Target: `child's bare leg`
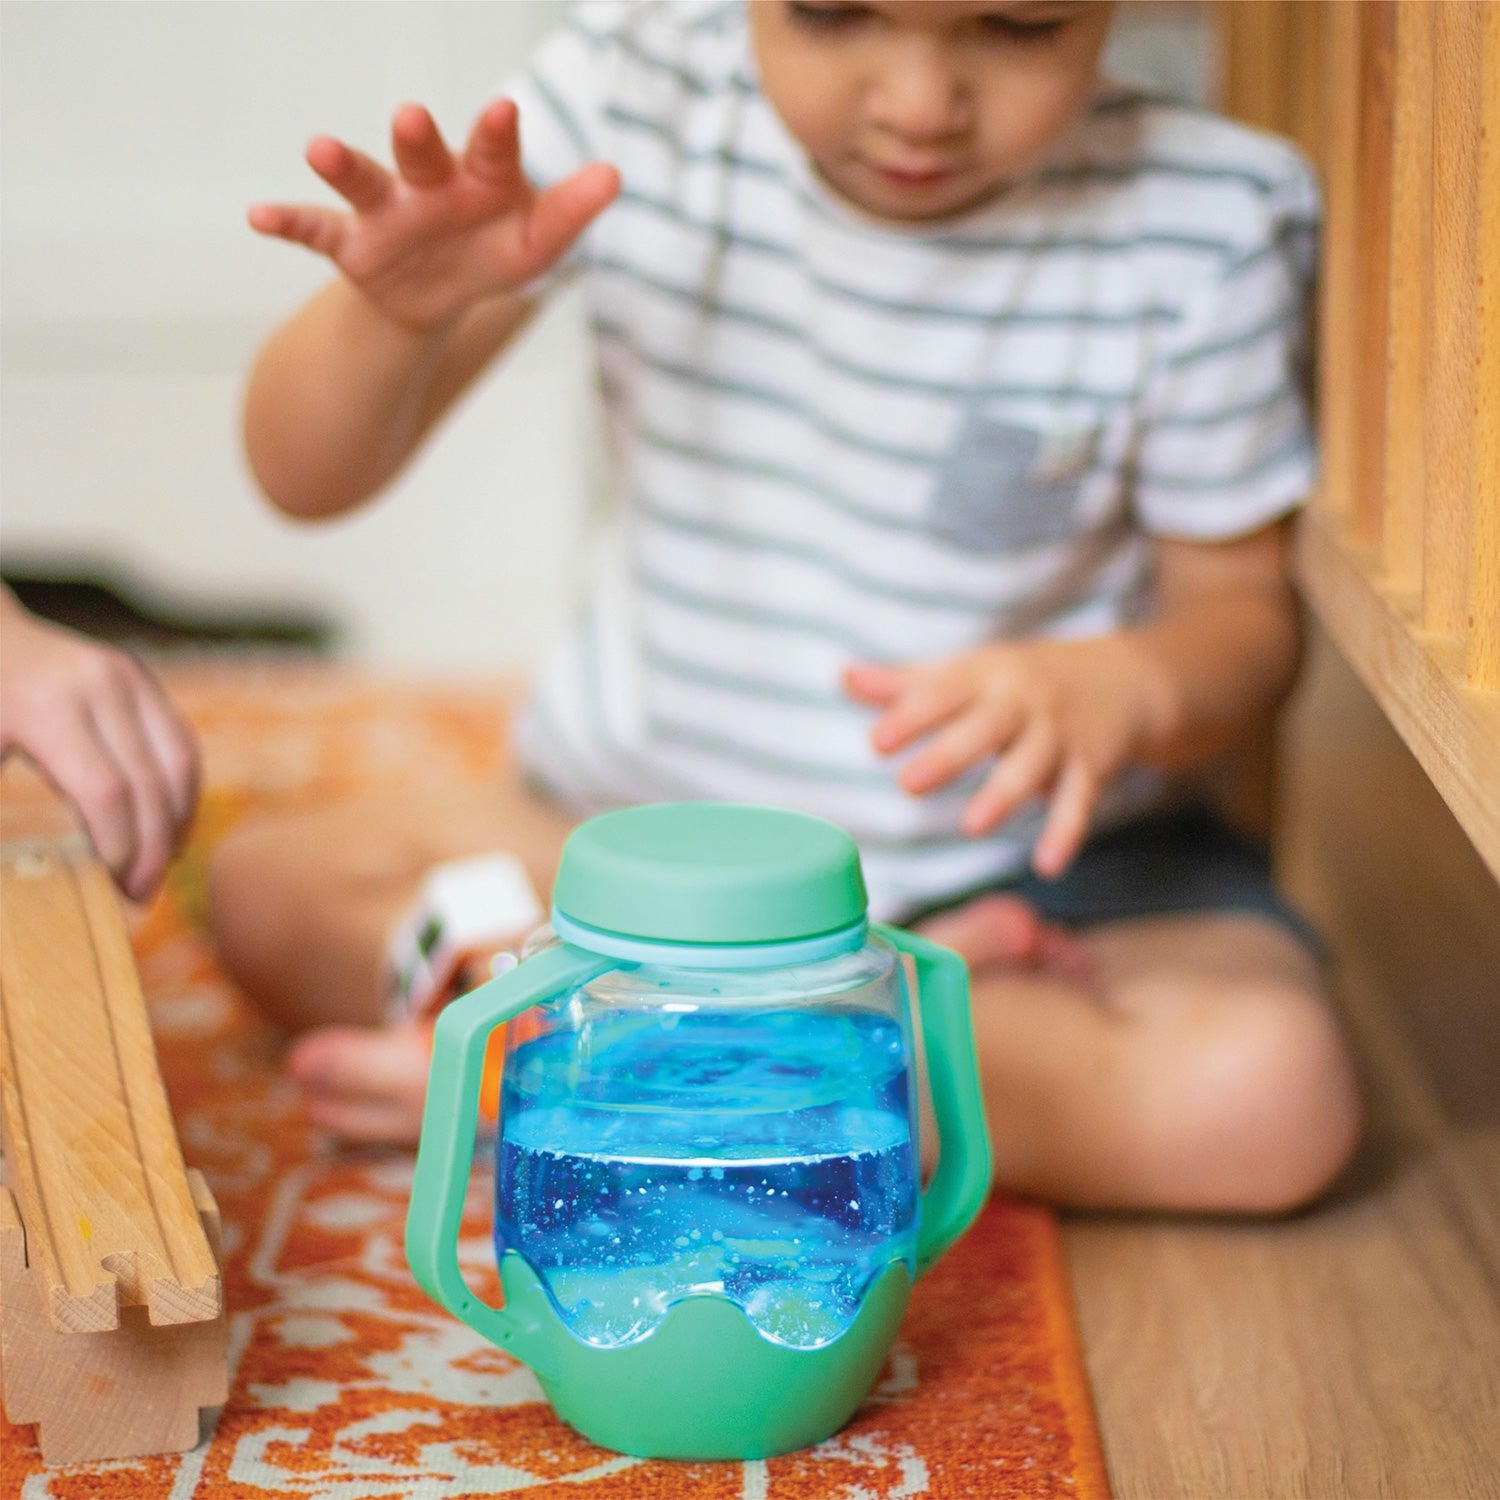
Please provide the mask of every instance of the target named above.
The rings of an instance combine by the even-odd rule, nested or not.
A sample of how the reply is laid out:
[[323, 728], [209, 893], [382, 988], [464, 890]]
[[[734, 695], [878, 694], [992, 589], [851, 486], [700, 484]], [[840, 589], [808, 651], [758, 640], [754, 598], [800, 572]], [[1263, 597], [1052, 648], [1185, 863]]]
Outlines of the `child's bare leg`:
[[352, 799], [321, 808], [260, 818], [230, 833], [211, 860], [208, 883], [211, 922], [226, 971], [264, 1012], [292, 1033], [332, 1023], [377, 1024], [383, 1020], [381, 972], [393, 927], [415, 898], [424, 874], [437, 862], [502, 849], [522, 860], [539, 892], [548, 893], [570, 821], [566, 813], [516, 781]]
[[1315, 962], [1303, 946], [1272, 921], [1246, 915], [1216, 913], [1131, 920], [1086, 932], [1095, 977], [1088, 987], [1043, 973], [1001, 969], [975, 972], [973, 991], [975, 1028], [1000, 1185], [1072, 1206], [1278, 1213], [1315, 1197], [1346, 1162], [1358, 1139], [1361, 1112], [1353, 1065], [1328, 1006]]
[[426, 1088], [429, 1046], [425, 1022], [384, 1025], [383, 971], [389, 939], [434, 864], [502, 849], [521, 859], [539, 893], [549, 892], [570, 818], [515, 781], [348, 800], [328, 807], [256, 820], [231, 833], [216, 853], [209, 871], [210, 916], [225, 967], [251, 1000], [298, 1038], [287, 1054], [286, 1068], [303, 1090], [310, 1120], [351, 1140], [400, 1144], [415, 1141]]

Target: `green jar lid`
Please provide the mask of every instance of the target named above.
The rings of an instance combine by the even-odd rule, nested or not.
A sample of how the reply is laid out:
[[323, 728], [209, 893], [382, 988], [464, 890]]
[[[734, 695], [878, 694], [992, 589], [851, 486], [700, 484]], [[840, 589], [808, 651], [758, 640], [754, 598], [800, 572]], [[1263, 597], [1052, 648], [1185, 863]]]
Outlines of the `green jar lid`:
[[638, 806], [600, 815], [576, 827], [565, 844], [554, 889], [554, 909], [569, 921], [627, 937], [655, 941], [714, 944], [784, 942], [844, 929], [865, 919], [867, 902], [857, 846], [844, 831], [822, 819], [785, 810], [742, 804], [706, 801]]

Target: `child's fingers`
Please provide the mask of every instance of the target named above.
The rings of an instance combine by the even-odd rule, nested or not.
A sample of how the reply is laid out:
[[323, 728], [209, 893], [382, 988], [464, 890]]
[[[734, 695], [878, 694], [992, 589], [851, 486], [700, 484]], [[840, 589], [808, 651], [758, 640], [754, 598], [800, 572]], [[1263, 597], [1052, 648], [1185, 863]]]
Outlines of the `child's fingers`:
[[358, 211], [369, 212], [382, 206], [390, 197], [394, 186], [392, 175], [372, 158], [331, 137], [321, 135], [309, 143], [304, 156], [312, 170]]
[[510, 100], [500, 99], [487, 105], [476, 121], [466, 144], [463, 156], [464, 166], [477, 177], [498, 188], [518, 187], [523, 180], [519, 152], [517, 107]]
[[857, 701], [873, 707], [883, 706], [893, 700], [902, 690], [910, 676], [911, 668], [864, 662], [857, 662], [848, 666], [843, 673], [843, 686], [846, 693]]
[[960, 827], [965, 834], [976, 836], [989, 832], [1007, 819], [1029, 798], [1048, 787], [1056, 777], [1059, 748], [1055, 732], [1047, 720], [1039, 718], [1029, 723], [999, 761], [961, 812]]
[[1033, 853], [1033, 865], [1038, 874], [1050, 878], [1060, 875], [1077, 853], [1086, 835], [1100, 791], [1099, 777], [1086, 762], [1075, 755], [1064, 765], [1051, 798], [1045, 823]]
[[347, 1100], [411, 1099], [425, 1094], [431, 1042], [425, 1029], [417, 1023], [384, 1027], [324, 1026], [305, 1033], [289, 1048], [285, 1063], [287, 1071], [309, 1096], [316, 1095]]
[[191, 819], [197, 801], [200, 776], [200, 756], [196, 737], [156, 681], [149, 678], [142, 683], [138, 705], [140, 721], [170, 800], [175, 822], [175, 832], [179, 837]]
[[902, 770], [899, 780], [905, 790], [915, 795], [924, 795], [945, 785], [993, 756], [1010, 742], [1019, 727], [1013, 708], [982, 700], [974, 703], [945, 725]]
[[880, 754], [890, 754], [902, 749], [921, 736], [933, 731], [960, 713], [975, 701], [973, 687], [968, 681], [954, 675], [927, 674], [911, 681], [905, 690], [877, 721], [871, 732], [871, 743]]
[[172, 800], [146, 734], [138, 718], [134, 696], [123, 685], [96, 697], [90, 709], [99, 740], [127, 782], [130, 808], [135, 827], [134, 856], [123, 873], [122, 889], [135, 900], [143, 900], [156, 885], [174, 849], [177, 823]]
[[426, 1086], [429, 1043], [425, 1033], [415, 1026], [364, 1028], [340, 1026], [320, 1028], [299, 1039], [287, 1056], [286, 1068], [303, 1091], [311, 1121], [350, 1140], [406, 1145], [417, 1138]]
[[407, 1146], [415, 1144], [419, 1138], [421, 1125], [420, 1113], [414, 1113], [395, 1101], [309, 1097], [306, 1101], [307, 1116], [313, 1125], [337, 1136], [343, 1141], [363, 1145], [388, 1146]]
[[454, 174], [454, 160], [434, 120], [426, 108], [418, 104], [407, 104], [400, 107], [393, 116], [391, 137], [394, 158], [400, 176], [414, 187], [427, 188], [440, 186]]
[[533, 266], [543, 270], [561, 257], [590, 221], [618, 195], [621, 177], [615, 168], [602, 162], [591, 163], [536, 197], [526, 223], [524, 242], [526, 255]]
[[258, 233], [298, 244], [332, 259], [336, 259], [342, 247], [347, 221], [339, 211], [315, 205], [257, 204], [248, 211], [248, 222]]
[[100, 739], [84, 704], [79, 704], [23, 746], [76, 809], [97, 855], [121, 884], [136, 860], [136, 823], [130, 784]]

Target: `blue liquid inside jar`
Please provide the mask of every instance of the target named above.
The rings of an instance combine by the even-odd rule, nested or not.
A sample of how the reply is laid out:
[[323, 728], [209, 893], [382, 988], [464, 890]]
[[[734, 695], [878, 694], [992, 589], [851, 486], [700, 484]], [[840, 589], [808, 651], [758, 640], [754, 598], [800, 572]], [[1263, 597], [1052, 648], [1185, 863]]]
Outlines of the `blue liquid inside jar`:
[[913, 1267], [917, 1218], [917, 1182], [904, 1040], [898, 1023], [886, 1015], [850, 1009], [788, 1009], [771, 1011], [616, 1012], [594, 1019], [583, 1032], [541, 1035], [513, 1049], [505, 1068], [497, 1169], [496, 1249], [518, 1251], [538, 1273], [571, 1330], [591, 1344], [614, 1347], [644, 1337], [684, 1297], [708, 1293], [734, 1300], [765, 1336], [797, 1348], [818, 1348], [849, 1328], [872, 1277], [895, 1259]]

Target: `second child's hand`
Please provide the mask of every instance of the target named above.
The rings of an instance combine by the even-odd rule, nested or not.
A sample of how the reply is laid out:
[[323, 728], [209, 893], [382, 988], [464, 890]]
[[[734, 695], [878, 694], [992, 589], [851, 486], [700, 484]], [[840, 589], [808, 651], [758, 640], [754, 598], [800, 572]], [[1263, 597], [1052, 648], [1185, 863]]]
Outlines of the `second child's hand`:
[[449, 150], [428, 110], [410, 103], [395, 111], [391, 134], [395, 171], [333, 137], [319, 136], [309, 143], [305, 156], [312, 169], [347, 202], [350, 211], [313, 205], [261, 203], [249, 210], [249, 224], [261, 234], [298, 243], [326, 257], [386, 315], [415, 332], [426, 333], [448, 324], [484, 297], [515, 291], [554, 266], [585, 226], [618, 194], [619, 174], [605, 162], [592, 163], [542, 192], [527, 180], [520, 164], [517, 113], [514, 103], [497, 99], [482, 111], [461, 154]]
[[159, 882], [193, 815], [199, 781], [199, 752], [195, 736], [154, 676], [129, 654], [28, 614], [12, 597], [0, 589], [0, 643], [5, 673], [0, 679], [0, 762], [13, 751], [24, 753], [76, 809], [97, 852], [126, 897], [144, 902]]

